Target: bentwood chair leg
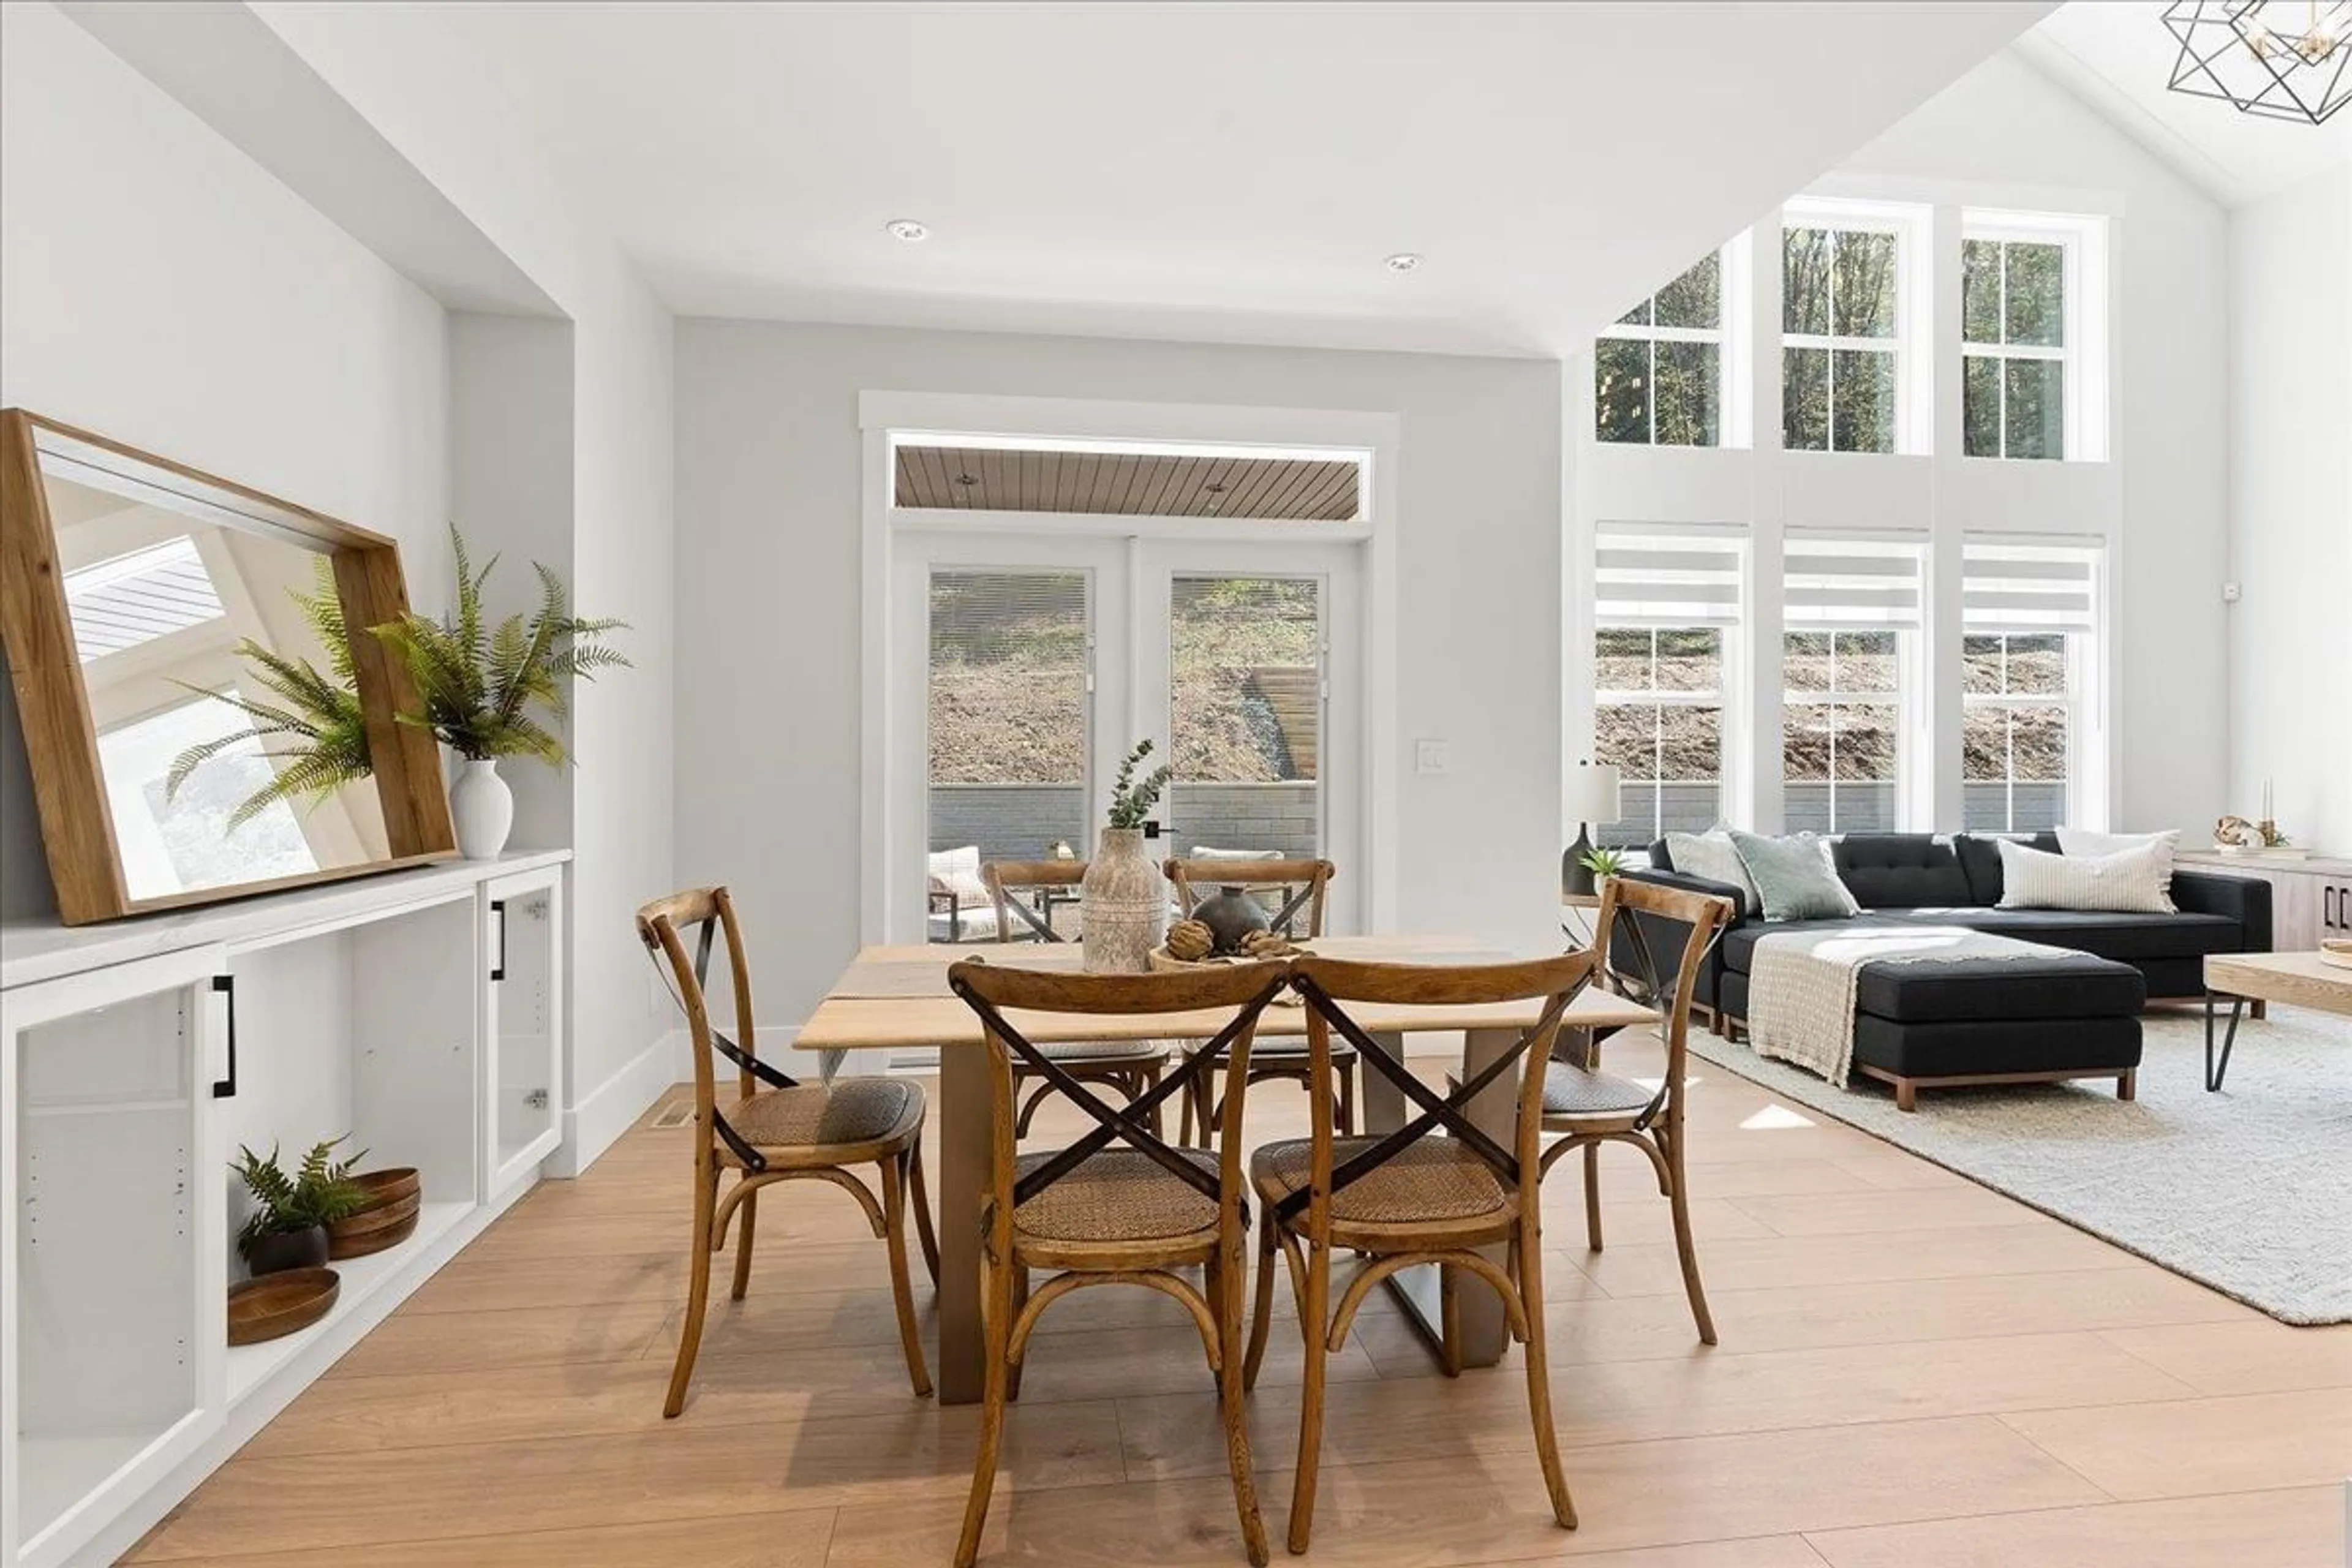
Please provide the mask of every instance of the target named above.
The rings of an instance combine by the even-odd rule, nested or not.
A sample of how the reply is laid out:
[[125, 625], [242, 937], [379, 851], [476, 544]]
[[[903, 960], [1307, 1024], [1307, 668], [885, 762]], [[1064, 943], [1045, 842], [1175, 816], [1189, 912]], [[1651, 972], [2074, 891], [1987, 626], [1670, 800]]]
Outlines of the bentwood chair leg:
[[1517, 1279], [1528, 1331], [1525, 1356], [1530, 1412], [1538, 1456], [1557, 1522], [1564, 1529], [1577, 1529], [1578, 1520], [1561, 1467], [1550, 1403], [1548, 1365], [1548, 1335], [1542, 1293], [1543, 1256], [1537, 1235], [1524, 1235], [1516, 1251], [1519, 1265]]
[[1243, 1354], [1240, 1302], [1244, 1275], [1245, 1243], [1238, 1226], [1228, 1220], [1233, 1231], [1210, 1270], [1221, 1351], [1218, 1373], [1220, 1408], [1238, 1512], [1248, 1558], [1255, 1568], [1266, 1568], [1269, 1549], [1255, 1489], [1252, 1457], [1243, 1404]]
[[[1031, 1271], [1024, 1266], [1011, 1267], [1012, 1289], [1011, 1309], [1013, 1317], [1016, 1320], [1028, 1302], [1031, 1288]], [[1026, 1346], [1024, 1360], [1011, 1363], [1008, 1373], [1006, 1396], [1009, 1401], [1018, 1401], [1021, 1394]]]
[[1327, 1245], [1309, 1242], [1302, 1328], [1305, 1356], [1298, 1452], [1287, 1536], [1287, 1549], [1294, 1554], [1302, 1554], [1308, 1549], [1316, 1495], [1328, 1355], [1328, 1323], [1330, 1253]]
[[1177, 1098], [1180, 1102], [1180, 1134], [1178, 1142], [1181, 1147], [1193, 1147], [1195, 1119], [1195, 1085], [1188, 1083]]
[[696, 1185], [688, 1301], [680, 1333], [679, 1346], [664, 1406], [665, 1418], [674, 1418], [681, 1413], [698, 1349], [708, 1301], [711, 1260], [711, 1242], [716, 1198], [714, 1172], [698, 1173]]
[[744, 1300], [748, 1288], [755, 1232], [758, 1194], [756, 1190], [746, 1194], [740, 1205], [740, 1216], [736, 1226], [737, 1242], [730, 1290], [730, 1300], [737, 1301]]
[[907, 1188], [901, 1174], [901, 1156], [894, 1154], [877, 1162], [881, 1174], [887, 1247], [900, 1336], [914, 1392], [919, 1397], [927, 1397], [934, 1392], [927, 1369], [913, 1305], [906, 1244]]
[[1599, 1143], [1588, 1142], [1583, 1148], [1583, 1184], [1589, 1249], [1598, 1252], [1603, 1247], [1599, 1185]]
[[1011, 1262], [984, 1261], [985, 1349], [982, 1423], [971, 1493], [954, 1560], [955, 1568], [973, 1568], [984, 1528], [1000, 1458], [1010, 1370], [1008, 1356], [1013, 1316]]
[[1245, 1392], [1255, 1388], [1268, 1342], [1276, 1270], [1281, 1264], [1274, 1217], [1269, 1214], [1261, 1221], [1253, 1319], [1244, 1363], [1242, 1385]]
[[919, 1133], [909, 1146], [907, 1158], [911, 1204], [915, 1214], [917, 1232], [927, 1269], [936, 1292], [940, 1275], [940, 1254], [928, 1193]]
[[[1146, 1095], [1158, 1087], [1161, 1079], [1161, 1068], [1155, 1062], [1143, 1068], [1137, 1072], [1135, 1084], [1129, 1094], [1130, 1102]], [[1148, 1123], [1153, 1137], [1164, 1137], [1163, 1106], [1156, 1102], [1148, 1112]]]
[[1672, 1172], [1670, 1203], [1675, 1239], [1685, 1289], [1703, 1344], [1713, 1346], [1718, 1342], [1701, 1281], [1689, 1212], [1685, 1180], [1677, 1151], [1670, 1144], [1669, 1167]]

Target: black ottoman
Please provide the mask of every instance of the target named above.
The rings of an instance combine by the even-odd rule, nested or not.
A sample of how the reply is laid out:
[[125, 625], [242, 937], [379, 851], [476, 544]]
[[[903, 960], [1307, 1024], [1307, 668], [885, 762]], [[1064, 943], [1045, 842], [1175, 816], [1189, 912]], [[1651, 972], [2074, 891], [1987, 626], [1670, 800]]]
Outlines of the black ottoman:
[[[2146, 977], [2132, 965], [2052, 947], [2045, 957], [1865, 965], [1858, 977], [1853, 1070], [1894, 1085], [1898, 1110], [1913, 1110], [1917, 1089], [2116, 1078], [2118, 1099], [2132, 1100], [2142, 1047], [2138, 1014], [2146, 1000]], [[1725, 975], [1738, 982], [1739, 1016], [1744, 1016], [1748, 975]]]

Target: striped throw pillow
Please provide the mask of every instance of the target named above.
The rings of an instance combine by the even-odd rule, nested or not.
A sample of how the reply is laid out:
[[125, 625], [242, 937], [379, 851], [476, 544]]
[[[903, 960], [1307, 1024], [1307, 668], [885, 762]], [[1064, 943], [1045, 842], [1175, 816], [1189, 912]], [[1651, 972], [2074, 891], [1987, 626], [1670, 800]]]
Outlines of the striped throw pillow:
[[2004, 889], [1998, 907], [2005, 909], [2044, 909], [2112, 912], [2174, 912], [2174, 907], [2164, 888], [2158, 846], [2147, 845], [2095, 857], [2052, 854], [2005, 839], [1999, 841]]

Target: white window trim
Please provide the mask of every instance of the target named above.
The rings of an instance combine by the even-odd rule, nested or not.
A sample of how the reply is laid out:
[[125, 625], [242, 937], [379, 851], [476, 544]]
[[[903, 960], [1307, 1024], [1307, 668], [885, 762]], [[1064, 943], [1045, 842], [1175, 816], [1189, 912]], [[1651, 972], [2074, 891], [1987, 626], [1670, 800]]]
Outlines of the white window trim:
[[[2106, 263], [2106, 217], [2092, 215], [1962, 209], [1962, 246], [1971, 240], [2060, 246], [2063, 252], [2062, 345], [1981, 344], [1967, 340], [1965, 309], [1960, 311], [1963, 405], [1961, 457], [1970, 457], [1965, 447], [1965, 361], [1973, 357], [2058, 359], [2065, 367], [2062, 418], [2063, 462], [2105, 461], [2108, 448], [2109, 364], [2107, 351], [2110, 278]], [[2048, 459], [2007, 457], [2004, 383], [2001, 456], [1975, 458], [1978, 461], [2040, 463]], [[2004, 331], [2006, 276], [2002, 276]], [[1965, 262], [1958, 286], [1965, 288]]]
[[1773, 236], [1783, 246], [1788, 228], [1803, 227], [1892, 235], [1896, 246], [1894, 331], [1887, 337], [1860, 337], [1832, 333], [1790, 333], [1777, 324], [1785, 321], [1786, 274], [1775, 331], [1781, 353], [1780, 369], [1785, 406], [1788, 349], [1817, 349], [1891, 354], [1894, 362], [1895, 426], [1891, 453], [1840, 449], [1835, 447], [1835, 361], [1830, 360], [1829, 437], [1832, 444], [1820, 448], [1787, 447], [1785, 424], [1773, 438], [1784, 450], [1848, 457], [1924, 455], [1933, 421], [1929, 331], [1933, 315], [1926, 233], [1932, 211], [1911, 205], [1813, 198], [1786, 205]]

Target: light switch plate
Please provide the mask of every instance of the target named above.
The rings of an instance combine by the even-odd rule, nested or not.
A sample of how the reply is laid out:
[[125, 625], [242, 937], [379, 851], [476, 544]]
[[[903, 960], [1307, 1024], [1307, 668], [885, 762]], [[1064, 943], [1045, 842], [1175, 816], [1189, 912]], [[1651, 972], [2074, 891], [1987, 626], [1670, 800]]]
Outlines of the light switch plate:
[[1417, 773], [1423, 775], [1440, 775], [1450, 773], [1450, 742], [1441, 739], [1425, 739], [1416, 741], [1415, 759]]

